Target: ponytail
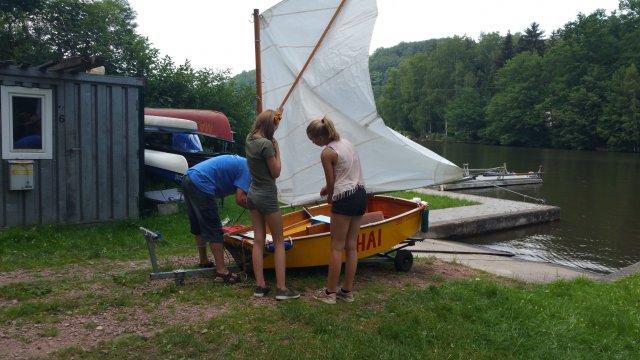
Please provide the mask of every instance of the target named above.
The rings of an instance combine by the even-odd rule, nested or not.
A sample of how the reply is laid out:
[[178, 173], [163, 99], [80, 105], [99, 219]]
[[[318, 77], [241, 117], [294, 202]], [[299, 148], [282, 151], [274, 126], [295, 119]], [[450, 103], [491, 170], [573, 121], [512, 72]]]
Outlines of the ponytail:
[[308, 126], [306, 131], [307, 135], [310, 139], [316, 139], [321, 137], [325, 137], [330, 141], [336, 141], [340, 140], [340, 136], [333, 122], [329, 117], [325, 115], [325, 116], [320, 119], [315, 119], [310, 122]]

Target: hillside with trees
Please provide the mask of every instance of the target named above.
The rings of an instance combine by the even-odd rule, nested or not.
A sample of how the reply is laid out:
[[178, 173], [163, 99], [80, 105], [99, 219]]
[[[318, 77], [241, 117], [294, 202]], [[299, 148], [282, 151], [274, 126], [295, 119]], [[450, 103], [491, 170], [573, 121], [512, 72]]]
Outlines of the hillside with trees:
[[[620, 1], [620, 10], [609, 15], [599, 10], [589, 15], [579, 14], [575, 20], [546, 36], [535, 22], [521, 33], [502, 37], [496, 33], [483, 34], [478, 41], [464, 37], [440, 39], [428, 50], [403, 58], [397, 66], [384, 69], [386, 74], [381, 93], [376, 99], [378, 110], [389, 126], [416, 137], [442, 138], [493, 144], [591, 150], [604, 148], [614, 151], [640, 152], [640, 83], [638, 73], [640, 62], [640, 0]], [[373, 53], [370, 63], [376, 63], [378, 53]], [[371, 69], [374, 89], [377, 85]]]
[[[619, 10], [608, 15], [603, 11], [577, 15], [574, 20], [548, 34], [535, 23], [515, 34], [484, 33], [477, 39], [457, 37], [398, 44], [394, 47], [376, 49], [370, 58], [371, 82], [378, 110], [390, 127], [416, 138], [444, 139], [502, 145], [548, 147], [585, 150], [606, 149], [613, 151], [640, 152], [640, 0], [620, 0]], [[0, 2], [0, 60], [12, 60], [17, 64], [37, 65], [75, 55], [101, 55], [105, 60], [107, 74], [144, 77], [146, 106], [216, 109], [228, 115], [237, 140], [243, 140], [255, 115], [255, 71], [247, 71], [232, 77], [227, 69], [194, 69], [189, 61], [177, 66], [169, 56], [161, 58], [146, 38], [136, 32], [135, 14], [126, 0], [9, 0]], [[242, 141], [238, 141], [236, 150], [242, 152]]]

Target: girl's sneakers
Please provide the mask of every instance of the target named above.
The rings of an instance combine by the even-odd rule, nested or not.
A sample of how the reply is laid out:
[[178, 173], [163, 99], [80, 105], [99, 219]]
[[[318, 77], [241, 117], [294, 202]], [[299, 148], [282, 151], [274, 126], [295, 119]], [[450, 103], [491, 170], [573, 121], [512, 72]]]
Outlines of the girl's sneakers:
[[277, 289], [276, 294], [276, 300], [281, 300], [296, 299], [300, 297], [300, 294], [292, 289], [287, 288], [285, 289]]
[[339, 288], [336, 294], [336, 298], [342, 300], [346, 302], [352, 302], [354, 301], [354, 297], [353, 292], [354, 291], [344, 292], [342, 288]]
[[322, 289], [317, 290], [314, 295], [314, 298], [328, 304], [336, 304], [336, 297], [337, 299], [336, 293], [327, 293], [327, 289], [326, 288], [322, 288]]
[[257, 286], [255, 290], [253, 296], [256, 297], [264, 297], [268, 295], [270, 293], [271, 289], [268, 287], [261, 287]]

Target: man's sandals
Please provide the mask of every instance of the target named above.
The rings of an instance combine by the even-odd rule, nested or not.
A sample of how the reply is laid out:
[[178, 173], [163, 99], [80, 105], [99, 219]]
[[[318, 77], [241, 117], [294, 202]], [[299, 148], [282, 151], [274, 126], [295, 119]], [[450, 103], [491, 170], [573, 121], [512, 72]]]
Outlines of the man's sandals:
[[234, 284], [240, 282], [240, 278], [238, 274], [230, 271], [231, 270], [228, 270], [228, 274], [224, 274], [217, 272], [214, 274], [216, 275], [213, 281], [219, 283], [225, 283]]

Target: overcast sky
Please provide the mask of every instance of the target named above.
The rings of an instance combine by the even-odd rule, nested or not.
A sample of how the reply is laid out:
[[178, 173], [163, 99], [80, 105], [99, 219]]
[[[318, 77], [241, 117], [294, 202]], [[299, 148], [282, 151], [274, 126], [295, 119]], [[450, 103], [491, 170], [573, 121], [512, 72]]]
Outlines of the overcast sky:
[[[548, 37], [553, 30], [563, 27], [567, 22], [574, 21], [579, 13], [590, 14], [597, 9], [604, 9], [609, 14], [618, 7], [618, 0], [378, 0], [378, 14], [371, 45], [371, 52], [380, 47], [390, 47], [402, 42], [418, 41], [442, 37], [467, 36], [478, 40], [480, 33], [497, 32], [504, 36], [509, 30], [513, 33], [524, 31], [533, 22], [537, 22]], [[137, 13], [138, 32], [149, 40], [162, 54], [171, 56], [176, 64], [182, 64], [188, 58], [194, 68], [231, 69], [232, 75], [255, 68], [253, 23], [252, 18], [253, 9], [258, 8], [261, 13], [280, 1], [274, 0], [129, 0], [130, 5]]]

